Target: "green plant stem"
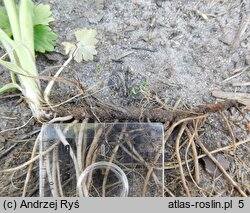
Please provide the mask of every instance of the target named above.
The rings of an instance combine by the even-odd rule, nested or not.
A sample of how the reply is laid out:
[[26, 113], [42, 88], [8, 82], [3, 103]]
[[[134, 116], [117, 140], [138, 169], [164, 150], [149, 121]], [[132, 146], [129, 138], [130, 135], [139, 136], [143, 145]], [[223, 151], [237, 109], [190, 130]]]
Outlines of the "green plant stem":
[[19, 20], [16, 5], [14, 1], [15, 0], [3, 0], [6, 8], [10, 23], [14, 39], [17, 41], [20, 41], [21, 39], [21, 33], [19, 25]]
[[21, 0], [20, 3], [19, 18], [19, 22], [22, 42], [24, 43], [29, 50], [33, 58], [34, 56], [35, 58], [34, 43], [34, 37], [33, 18], [33, 5], [32, 1], [28, 0]]
[[[38, 77], [38, 73], [35, 60], [34, 47], [33, 17], [33, 2], [30, 0], [20, 0], [20, 7], [18, 13], [14, 0], [4, 0], [5, 5], [10, 22], [14, 40], [10, 39], [7, 34], [0, 29], [0, 39], [4, 45], [8, 54], [10, 58], [11, 62], [0, 60], [0, 64], [1, 64], [12, 71], [12, 79], [15, 83], [15, 74], [17, 74], [21, 84], [22, 92], [26, 99], [34, 116], [39, 120], [47, 115], [42, 108], [42, 104], [45, 102], [41, 91], [40, 82]], [[21, 75], [23, 74], [27, 76]]]

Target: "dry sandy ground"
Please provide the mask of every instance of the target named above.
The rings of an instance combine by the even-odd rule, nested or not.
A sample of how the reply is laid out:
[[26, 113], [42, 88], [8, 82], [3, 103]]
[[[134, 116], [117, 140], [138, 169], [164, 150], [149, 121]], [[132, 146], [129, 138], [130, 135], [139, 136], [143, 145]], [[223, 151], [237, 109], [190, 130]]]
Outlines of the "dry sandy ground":
[[[58, 45], [54, 53], [37, 56], [40, 72], [53, 66], [62, 64], [65, 58], [61, 44], [63, 41], [74, 40], [73, 33], [75, 29], [86, 27], [96, 29], [98, 33], [98, 54], [94, 61], [80, 64], [73, 64], [63, 73], [63, 77], [72, 78], [73, 73], [79, 78], [82, 84], [89, 87], [98, 85], [96, 90], [101, 89], [96, 95], [105, 102], [127, 107], [140, 105], [144, 95], [137, 91], [141, 87], [146, 92], [153, 92], [170, 108], [188, 109], [200, 104], [216, 102], [210, 92], [216, 89], [222, 89], [226, 91], [238, 91], [249, 92], [249, 87], [239, 87], [233, 88], [230, 83], [250, 80], [248, 71], [228, 82], [223, 81], [233, 75], [235, 70], [242, 68], [250, 64], [249, 54], [250, 50], [250, 27], [247, 28], [239, 43], [233, 43], [245, 15], [249, 13], [249, 0], [211, 0], [207, 1], [161, 0], [132, 0], [128, 1], [114, 0], [70, 0], [40, 0], [35, 2], [49, 3], [52, 8], [55, 20], [53, 27], [59, 36]], [[0, 159], [1, 169], [12, 167], [26, 161], [30, 156], [30, 152], [34, 139], [29, 141], [22, 141], [22, 136], [40, 127], [33, 119], [26, 127], [16, 131], [11, 131], [0, 135], [0, 149], [6, 150], [14, 144], [19, 144], [5, 157]], [[31, 117], [31, 113], [24, 104], [17, 105], [18, 97], [6, 97], [0, 96], [0, 131], [22, 125]], [[20, 196], [22, 187], [22, 182], [25, 176], [19, 177], [24, 171], [0, 177], [0, 182], [4, 187], [0, 191], [0, 195]], [[220, 131], [221, 124], [216, 117], [210, 119], [213, 125], [210, 133], [204, 136], [204, 141], [214, 147], [222, 146], [228, 138], [227, 132]], [[54, 98], [55, 102], [61, 101], [77, 93], [76, 88], [60, 83], [55, 88]], [[216, 191], [210, 195], [230, 195], [230, 191], [222, 189], [228, 187], [223, 178], [220, 179]], [[243, 157], [249, 153], [249, 149], [246, 145], [241, 151]], [[0, 69], [1, 78], [8, 79], [5, 71]], [[193, 195], [204, 196], [199, 190], [194, 190]], [[32, 191], [31, 195], [37, 195], [37, 184]], [[249, 175], [244, 178], [245, 184], [249, 186]], [[185, 195], [176, 188], [175, 195]], [[38, 176], [34, 171], [33, 178]], [[208, 181], [214, 181], [207, 177]], [[236, 116], [235, 110], [232, 114]], [[135, 95], [132, 91], [136, 91]]]

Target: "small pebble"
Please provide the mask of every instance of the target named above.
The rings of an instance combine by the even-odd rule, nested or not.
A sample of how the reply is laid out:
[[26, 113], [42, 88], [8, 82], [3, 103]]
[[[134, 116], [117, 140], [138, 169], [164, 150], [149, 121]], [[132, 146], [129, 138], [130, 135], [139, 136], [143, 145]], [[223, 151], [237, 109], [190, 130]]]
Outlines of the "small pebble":
[[162, 7], [162, 0], [156, 0], [156, 4], [158, 7]]
[[0, 135], [0, 143], [4, 143], [6, 141], [5, 137], [4, 137]]
[[250, 55], [247, 55], [245, 59], [245, 63], [246, 65], [250, 65]]

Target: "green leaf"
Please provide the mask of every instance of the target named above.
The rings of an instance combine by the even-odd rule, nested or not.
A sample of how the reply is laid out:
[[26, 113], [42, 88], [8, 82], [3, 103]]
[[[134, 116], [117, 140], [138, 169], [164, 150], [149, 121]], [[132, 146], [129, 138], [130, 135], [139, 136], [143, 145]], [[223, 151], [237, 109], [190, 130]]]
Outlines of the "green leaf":
[[[38, 75], [37, 71], [34, 57], [32, 55], [25, 45], [21, 44], [18, 43], [11, 39], [0, 29], [0, 41], [2, 41], [11, 59], [11, 62], [7, 62], [3, 60], [0, 57], [0, 64], [2, 64], [4, 66], [12, 66], [13, 68], [13, 65], [17, 66], [18, 69], [19, 67], [19, 71], [22, 70], [21, 73], [27, 73], [27, 75], [36, 76]], [[14, 52], [15, 50], [17, 60], [16, 60], [14, 55], [11, 55], [13, 50]], [[15, 70], [12, 70], [13, 69], [7, 67], [7, 68], [15, 72]], [[18, 74], [20, 73], [16, 73], [14, 74]]]
[[84, 28], [84, 29], [76, 31], [75, 34], [77, 41], [77, 43], [65, 42], [61, 43], [64, 45], [65, 52], [75, 59], [74, 60], [78, 62], [78, 63], [84, 60], [85, 61], [89, 61], [93, 60], [93, 56], [97, 54], [96, 47], [95, 45], [97, 44], [98, 40], [95, 38], [97, 33], [96, 30], [95, 30]]
[[34, 23], [35, 27], [37, 25], [49, 25], [50, 21], [51, 22], [55, 20], [53, 19], [51, 9], [49, 5], [39, 4], [34, 6]]
[[39, 52], [44, 53], [47, 51], [53, 51], [56, 44], [55, 40], [56, 40], [58, 36], [52, 31], [50, 27], [43, 25], [38, 25], [34, 27], [34, 33], [35, 47], [35, 51]]
[[130, 94], [135, 95], [139, 94], [138, 93], [138, 91], [134, 88], [133, 87], [130, 91]]
[[84, 29], [76, 31], [75, 34], [76, 38], [78, 42], [76, 45], [77, 45], [77, 49], [75, 53], [75, 59], [77, 62], [81, 62], [83, 60], [88, 61], [93, 60], [93, 56], [96, 55], [97, 55], [96, 47], [95, 45], [97, 44], [98, 40], [95, 38], [97, 34], [96, 30], [95, 30], [84, 28]]
[[0, 58], [0, 65], [1, 65], [8, 69], [16, 74], [18, 74], [22, 76], [22, 75], [29, 76], [29, 73], [21, 68], [16, 64], [11, 62], [5, 61]]
[[5, 85], [1, 88], [0, 89], [0, 94], [2, 94], [8, 91], [13, 89], [17, 89], [21, 91], [21, 89], [19, 85], [14, 83], [10, 83]]
[[0, 7], [0, 29], [1, 29], [9, 36], [13, 35], [12, 34], [11, 28], [9, 20], [6, 9], [4, 7]]
[[[51, 9], [49, 5], [41, 4], [37, 4], [39, 5], [33, 5], [33, 17], [34, 33], [35, 51], [45, 53], [43, 52], [49, 51], [53, 51], [56, 44], [55, 40], [56, 40], [57, 36], [48, 26], [54, 19], [53, 20]], [[12, 32], [8, 16], [5, 8], [4, 7], [0, 7], [0, 29], [1, 29], [10, 37], [12, 36]], [[17, 6], [18, 10], [21, 9], [19, 8], [21, 7]]]

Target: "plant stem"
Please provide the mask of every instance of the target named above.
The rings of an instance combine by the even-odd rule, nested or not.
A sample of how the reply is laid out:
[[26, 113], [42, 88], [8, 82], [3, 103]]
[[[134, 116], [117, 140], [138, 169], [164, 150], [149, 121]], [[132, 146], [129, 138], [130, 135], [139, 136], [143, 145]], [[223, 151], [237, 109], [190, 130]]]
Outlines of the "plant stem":
[[33, 2], [29, 0], [21, 0], [20, 3], [19, 18], [19, 22], [22, 41], [26, 46], [29, 50], [33, 58], [34, 56], [35, 58], [34, 43], [34, 37], [33, 18]]
[[21, 39], [21, 33], [19, 25], [19, 20], [16, 5], [14, 1], [15, 0], [3, 0], [6, 8], [10, 23], [14, 39], [17, 41], [20, 41]]
[[[4, 0], [5, 7], [9, 18], [14, 40], [10, 39], [4, 32], [0, 30], [0, 39], [3, 43], [11, 60], [12, 64], [8, 64], [26, 74], [26, 76], [19, 74], [18, 75], [22, 88], [22, 92], [25, 97], [34, 116], [35, 117], [40, 120], [42, 118], [47, 117], [46, 113], [42, 110], [42, 104], [45, 103], [43, 95], [41, 91], [40, 82], [35, 60], [34, 41], [33, 18], [33, 2], [30, 0], [21, 0], [20, 2], [19, 11], [18, 11], [14, 0]], [[11, 74], [13, 82], [15, 82], [15, 75]], [[7, 64], [2, 59], [1, 63], [3, 66]], [[12, 73], [16, 71], [12, 69]]]

